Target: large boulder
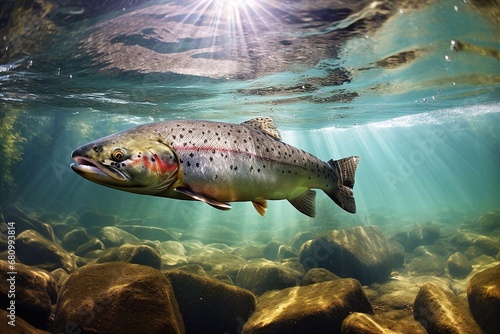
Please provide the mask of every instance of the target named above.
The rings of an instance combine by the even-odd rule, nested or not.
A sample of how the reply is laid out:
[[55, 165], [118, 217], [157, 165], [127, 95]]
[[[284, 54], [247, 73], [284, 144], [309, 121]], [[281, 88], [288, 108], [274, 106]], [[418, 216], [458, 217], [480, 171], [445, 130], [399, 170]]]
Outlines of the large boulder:
[[34, 230], [25, 230], [18, 235], [16, 239], [16, 256], [23, 264], [34, 266], [50, 271], [60, 268], [64, 269], [67, 272], [71, 272], [76, 268], [76, 264], [70, 254], [63, 248], [54, 242], [50, 241]]
[[476, 274], [470, 279], [467, 290], [467, 295], [470, 309], [473, 315], [476, 320], [486, 333], [498, 333], [500, 326], [500, 265], [495, 265], [497, 266], [485, 270]]
[[359, 282], [353, 279], [340, 279], [331, 281], [305, 286], [300, 286], [274, 291], [270, 291], [257, 298], [257, 308], [243, 327], [242, 332], [255, 334], [270, 333], [338, 333], [345, 318], [352, 312], [373, 313], [372, 307]]
[[298, 285], [301, 281], [304, 274], [304, 271], [299, 271], [291, 265], [286, 263], [281, 263], [270, 261], [263, 259], [255, 259], [250, 261], [240, 269], [236, 278], [236, 285], [249, 290], [258, 295], [260, 295], [267, 291], [277, 289], [282, 289]]
[[429, 333], [465, 333], [476, 334], [482, 332], [480, 327], [474, 320], [466, 302], [458, 297], [450, 290], [444, 290], [432, 283], [424, 283], [421, 287], [415, 299], [413, 308], [415, 320], [419, 321]]
[[55, 317], [54, 328], [55, 333], [67, 332], [102, 333], [185, 333], [184, 324], [169, 280], [159, 271], [151, 267], [121, 262], [87, 265], [72, 274], [64, 284], [59, 295]]
[[[55, 303], [57, 298], [56, 283], [52, 277], [47, 271], [17, 263], [14, 268], [15, 274], [8, 274], [13, 271], [8, 262], [0, 259], [0, 271], [2, 275], [0, 282], [0, 308], [7, 309], [11, 306], [11, 302], [14, 301], [13, 309], [16, 316], [20, 317], [36, 327], [46, 329], [50, 327], [50, 321], [51, 305]], [[6, 322], [6, 318], [3, 318], [1, 322]]]
[[299, 257], [300, 261], [306, 270], [316, 267], [324, 268], [341, 277], [350, 277], [358, 279], [364, 285], [376, 282], [382, 282], [387, 280], [392, 270], [392, 254], [388, 242], [380, 230], [377, 226], [369, 226], [363, 227], [360, 226], [342, 230], [334, 230], [325, 235], [306, 242], [302, 245]]
[[250, 314], [255, 308], [256, 301], [254, 296], [250, 291], [231, 285], [223, 283], [215, 279], [194, 274], [179, 270], [169, 270], [164, 272], [172, 284], [174, 291], [184, 322], [187, 333], [239, 333], [243, 324], [248, 318]]

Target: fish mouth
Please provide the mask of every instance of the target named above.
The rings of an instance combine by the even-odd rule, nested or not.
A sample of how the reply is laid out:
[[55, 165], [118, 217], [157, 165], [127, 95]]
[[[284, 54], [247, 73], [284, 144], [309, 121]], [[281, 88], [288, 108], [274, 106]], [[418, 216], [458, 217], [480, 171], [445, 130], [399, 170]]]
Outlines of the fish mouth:
[[121, 171], [115, 167], [107, 165], [102, 164], [94, 160], [81, 156], [72, 156], [76, 163], [72, 163], [70, 166], [72, 170], [84, 177], [93, 181], [107, 183], [110, 181], [118, 181], [123, 182], [129, 180], [129, 177]]

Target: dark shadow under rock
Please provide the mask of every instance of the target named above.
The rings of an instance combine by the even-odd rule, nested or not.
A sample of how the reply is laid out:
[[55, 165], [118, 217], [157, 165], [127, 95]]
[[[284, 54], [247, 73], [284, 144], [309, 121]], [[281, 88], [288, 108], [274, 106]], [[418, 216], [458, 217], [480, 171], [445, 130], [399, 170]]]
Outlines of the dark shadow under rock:
[[249, 291], [238, 287], [223, 283], [214, 279], [193, 274], [179, 270], [169, 270], [164, 272], [172, 284], [174, 291], [184, 322], [187, 333], [239, 333], [243, 324], [248, 318], [250, 314], [255, 308], [256, 301], [254, 295]]
[[305, 286], [294, 287], [275, 291], [270, 291], [257, 298], [257, 308], [243, 327], [242, 333], [338, 333], [345, 318], [352, 312], [373, 313], [372, 306], [363, 291], [359, 281], [352, 279], [341, 279], [332, 281]]
[[161, 272], [150, 267], [120, 262], [88, 265], [78, 270], [69, 277], [60, 292], [55, 318], [54, 329], [55, 333], [67, 332], [104, 333], [185, 333], [183, 321], [170, 282]]

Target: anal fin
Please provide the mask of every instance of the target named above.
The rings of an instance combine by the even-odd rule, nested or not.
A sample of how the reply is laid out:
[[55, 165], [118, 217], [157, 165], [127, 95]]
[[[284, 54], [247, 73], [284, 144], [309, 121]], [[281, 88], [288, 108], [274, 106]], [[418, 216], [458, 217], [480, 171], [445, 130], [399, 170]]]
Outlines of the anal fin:
[[252, 201], [252, 203], [257, 212], [262, 216], [264, 216], [266, 212], [268, 206], [267, 201], [263, 200], [264, 201]]
[[315, 216], [315, 200], [316, 192], [312, 190], [309, 189], [297, 197], [288, 200], [294, 207], [302, 213], [310, 217], [314, 218]]
[[211, 206], [217, 209], [222, 210], [227, 210], [231, 209], [231, 205], [227, 203], [220, 202], [212, 198], [210, 198], [202, 194], [197, 193], [192, 191], [191, 190], [186, 188], [179, 187], [174, 190], [185, 195], [194, 200], [200, 201], [206, 203]]

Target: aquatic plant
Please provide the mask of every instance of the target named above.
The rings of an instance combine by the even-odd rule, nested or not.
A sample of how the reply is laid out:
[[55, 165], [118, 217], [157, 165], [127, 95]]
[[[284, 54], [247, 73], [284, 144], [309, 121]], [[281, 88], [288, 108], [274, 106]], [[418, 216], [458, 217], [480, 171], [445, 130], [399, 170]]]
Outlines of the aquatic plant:
[[23, 152], [23, 148], [20, 144], [25, 142], [26, 140], [16, 129], [15, 123], [16, 125], [17, 116], [13, 114], [0, 114], [0, 157], [2, 157], [2, 162], [0, 165], [0, 189], [3, 189], [0, 193], [0, 201], [2, 202], [8, 198], [12, 194], [15, 187], [14, 181], [11, 173], [12, 169], [22, 158]]
[[2, 62], [15, 60], [24, 55], [30, 55], [42, 48], [46, 44], [48, 37], [57, 31], [56, 25], [48, 19], [49, 15], [54, 9], [54, 3], [43, 0], [19, 0], [21, 1], [4, 2], [0, 10], [0, 36], [4, 36], [5, 52], [0, 53], [0, 59]]

